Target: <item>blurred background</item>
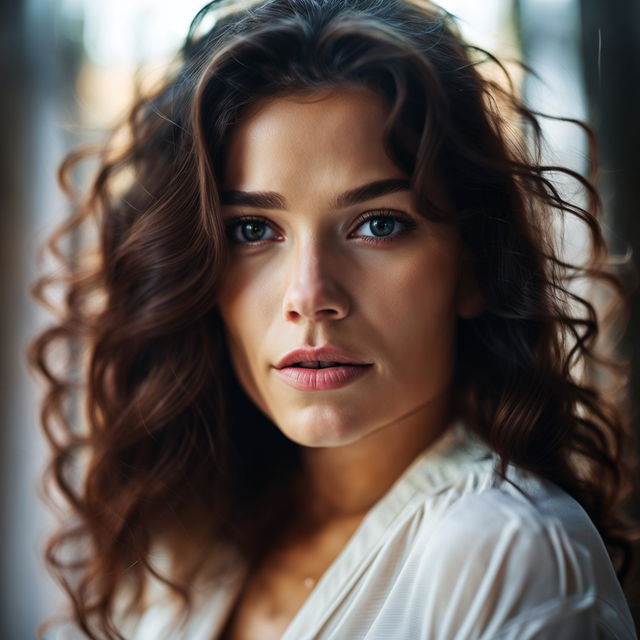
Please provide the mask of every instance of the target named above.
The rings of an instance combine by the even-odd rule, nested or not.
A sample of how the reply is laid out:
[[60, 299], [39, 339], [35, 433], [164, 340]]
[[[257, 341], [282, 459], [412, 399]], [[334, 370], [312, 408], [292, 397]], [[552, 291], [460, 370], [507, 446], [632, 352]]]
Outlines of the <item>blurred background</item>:
[[[100, 139], [132, 97], [134, 69], [142, 66], [150, 76], [162, 69], [185, 35], [190, 21], [204, 2], [195, 0], [0, 0], [0, 130], [0, 194], [2, 206], [0, 217], [1, 388], [0, 429], [0, 638], [11, 640], [34, 638], [36, 625], [61, 606], [61, 592], [46, 573], [42, 557], [43, 542], [56, 521], [39, 498], [37, 486], [49, 453], [38, 425], [38, 386], [24, 363], [25, 344], [49, 318], [29, 297], [28, 289], [39, 272], [35, 254], [51, 229], [69, 213], [69, 205], [56, 185], [56, 167], [70, 148]], [[640, 247], [640, 218], [636, 210], [640, 197], [637, 151], [640, 147], [640, 3], [597, 0], [446, 0], [440, 4], [459, 17], [459, 24], [469, 40], [508, 59], [522, 59], [539, 74], [539, 78], [517, 78], [530, 106], [545, 113], [585, 119], [598, 134], [600, 163], [599, 186], [605, 203], [604, 225], [611, 252], [624, 256], [628, 249]], [[585, 173], [587, 143], [577, 126], [544, 119], [548, 160]], [[638, 403], [640, 396], [640, 296], [635, 292], [629, 329], [622, 338], [622, 351], [632, 359], [630, 391], [634, 429], [639, 430]], [[578, 258], [585, 239], [582, 228], [569, 219], [564, 230], [564, 245], [570, 259]], [[630, 601], [636, 622], [640, 620], [640, 597]], [[638, 255], [630, 258], [638, 269]]]

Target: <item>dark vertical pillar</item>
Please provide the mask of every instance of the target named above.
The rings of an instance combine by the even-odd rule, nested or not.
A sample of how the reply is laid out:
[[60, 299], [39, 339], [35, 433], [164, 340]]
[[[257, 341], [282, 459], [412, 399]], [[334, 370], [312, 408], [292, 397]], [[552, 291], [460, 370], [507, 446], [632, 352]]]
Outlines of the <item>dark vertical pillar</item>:
[[[19, 254], [21, 243], [19, 239], [24, 231], [21, 220], [25, 210], [24, 186], [28, 155], [26, 141], [21, 135], [28, 127], [28, 115], [34, 92], [33, 80], [29, 75], [24, 2], [20, 0], [3, 0], [0, 4], [0, 85], [2, 92], [0, 104], [0, 200], [2, 208], [0, 214], [0, 301], [2, 308], [0, 315], [0, 388], [3, 392], [0, 407], [0, 509], [2, 524], [0, 532], [1, 575], [0, 592], [0, 624], [4, 637], [33, 637], [33, 626], [28, 631], [23, 622], [25, 615], [23, 602], [15, 611], [16, 598], [11, 594], [22, 593], [26, 583], [35, 572], [33, 559], [23, 558], [26, 573], [21, 577], [14, 574], [12, 556], [17, 550], [15, 546], [15, 530], [12, 525], [16, 517], [14, 507], [18, 491], [26, 498], [26, 489], [16, 477], [16, 449], [20, 447], [16, 433], [20, 427], [16, 423], [17, 408], [12, 399], [16, 397], [16, 377], [17, 355], [12, 345], [18, 320], [21, 294], [19, 288], [24, 282], [17, 270], [21, 260]], [[35, 495], [25, 507], [34, 509]]]
[[[604, 201], [604, 230], [611, 253], [623, 256], [629, 248], [635, 253], [624, 278], [630, 284], [639, 278], [637, 274], [640, 263], [640, 165], [637, 159], [640, 142], [640, 2], [606, 2], [602, 0], [571, 0], [562, 3], [542, 0], [515, 0], [516, 17], [525, 59], [548, 83], [558, 73], [571, 67], [573, 76], [581, 86], [579, 99], [584, 100], [585, 116], [598, 137], [600, 174], [598, 186]], [[632, 373], [629, 385], [632, 425], [635, 432], [640, 434], [640, 290], [633, 293], [630, 323], [619, 350], [631, 359]], [[640, 620], [640, 592], [632, 586], [629, 600], [637, 626]], [[572, 108], [574, 98], [561, 86], [559, 90], [568, 109]], [[640, 502], [636, 495], [631, 504], [635, 517], [640, 519]], [[554, 106], [552, 114], [582, 116], [565, 110], [559, 112]], [[547, 112], [546, 106], [533, 103], [535, 107]], [[577, 139], [580, 135], [574, 130], [572, 138]], [[560, 153], [562, 164], [568, 164]], [[555, 55], [549, 56], [552, 47]], [[640, 578], [636, 571], [635, 582]], [[577, 62], [573, 69], [574, 56]]]
[[[634, 272], [625, 277], [630, 284], [639, 282], [640, 253], [640, 2], [605, 2], [601, 0], [581, 0], [583, 64], [590, 122], [599, 137], [600, 173], [599, 185], [604, 198], [606, 229], [611, 250], [623, 255], [627, 250], [633, 251], [631, 268]], [[640, 433], [640, 291], [636, 283], [632, 299], [631, 318], [620, 349], [631, 358], [632, 370], [629, 389], [633, 424], [636, 434]], [[636, 586], [630, 602], [636, 623], [640, 627], [640, 588]], [[640, 519], [640, 506], [637, 496], [632, 506], [636, 517]], [[635, 582], [640, 584], [640, 575], [636, 570]]]

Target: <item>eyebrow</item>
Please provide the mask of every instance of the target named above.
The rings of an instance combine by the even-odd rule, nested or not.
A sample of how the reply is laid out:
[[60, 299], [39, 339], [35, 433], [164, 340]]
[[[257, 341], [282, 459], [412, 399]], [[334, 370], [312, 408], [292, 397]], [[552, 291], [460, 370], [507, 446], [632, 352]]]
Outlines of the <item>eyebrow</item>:
[[[333, 204], [333, 208], [339, 209], [344, 208], [388, 194], [403, 190], [411, 190], [410, 180], [403, 178], [394, 178], [375, 181], [358, 187], [338, 195]], [[286, 200], [281, 194], [274, 192], [250, 192], [239, 190], [226, 190], [221, 193], [221, 204], [226, 205], [241, 205], [265, 209], [288, 209]]]

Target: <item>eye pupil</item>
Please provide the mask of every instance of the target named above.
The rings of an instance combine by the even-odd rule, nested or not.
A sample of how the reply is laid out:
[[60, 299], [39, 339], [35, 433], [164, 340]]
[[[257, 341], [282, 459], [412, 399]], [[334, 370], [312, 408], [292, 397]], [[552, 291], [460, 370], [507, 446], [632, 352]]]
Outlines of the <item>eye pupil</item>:
[[371, 220], [370, 223], [370, 227], [375, 235], [386, 235], [392, 231], [394, 223], [394, 220], [390, 218], [379, 217]]
[[[241, 228], [246, 239], [251, 240], [259, 240], [264, 230], [260, 228], [262, 223], [255, 221], [250, 221], [244, 223]], [[244, 232], [248, 230], [248, 234], [244, 233]]]

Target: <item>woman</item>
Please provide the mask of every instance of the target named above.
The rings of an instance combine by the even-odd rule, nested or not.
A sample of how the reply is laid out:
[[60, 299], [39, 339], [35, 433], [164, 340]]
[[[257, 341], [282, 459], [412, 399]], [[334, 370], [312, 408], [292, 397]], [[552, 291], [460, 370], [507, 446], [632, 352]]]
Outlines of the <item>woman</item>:
[[[73, 601], [72, 619], [88, 638], [293, 639], [635, 638], [634, 625], [620, 584], [629, 573], [635, 533], [619, 506], [630, 490], [628, 421], [621, 399], [591, 377], [609, 370], [617, 383], [621, 368], [595, 351], [601, 321], [593, 305], [568, 287], [577, 275], [606, 283], [624, 303], [621, 281], [607, 266], [597, 197], [591, 182], [565, 169], [591, 196], [585, 209], [562, 198], [539, 161], [540, 133], [536, 117], [502, 84], [482, 74], [483, 65], [498, 62], [463, 42], [447, 14], [424, 0], [270, 0], [208, 4], [194, 20], [177, 67], [156, 92], [141, 97], [130, 112], [126, 147], [107, 144], [89, 195], [51, 244], [90, 220], [100, 223], [98, 251], [76, 258], [60, 323], [33, 341], [30, 362], [49, 379], [42, 424], [53, 445], [52, 478], [72, 504], [75, 520], [50, 541], [46, 557]], [[71, 383], [53, 372], [45, 351], [55, 340], [72, 337], [85, 346], [86, 433], [74, 431], [62, 407]], [[581, 217], [592, 242], [587, 266], [563, 263], [552, 238], [554, 218], [567, 213]], [[89, 545], [81, 560], [63, 561], [63, 550], [80, 539]], [[85, 452], [82, 480], [67, 477]], [[53, 421], [67, 425], [64, 443], [53, 435]], [[78, 159], [76, 153], [62, 167], [63, 182]]]

